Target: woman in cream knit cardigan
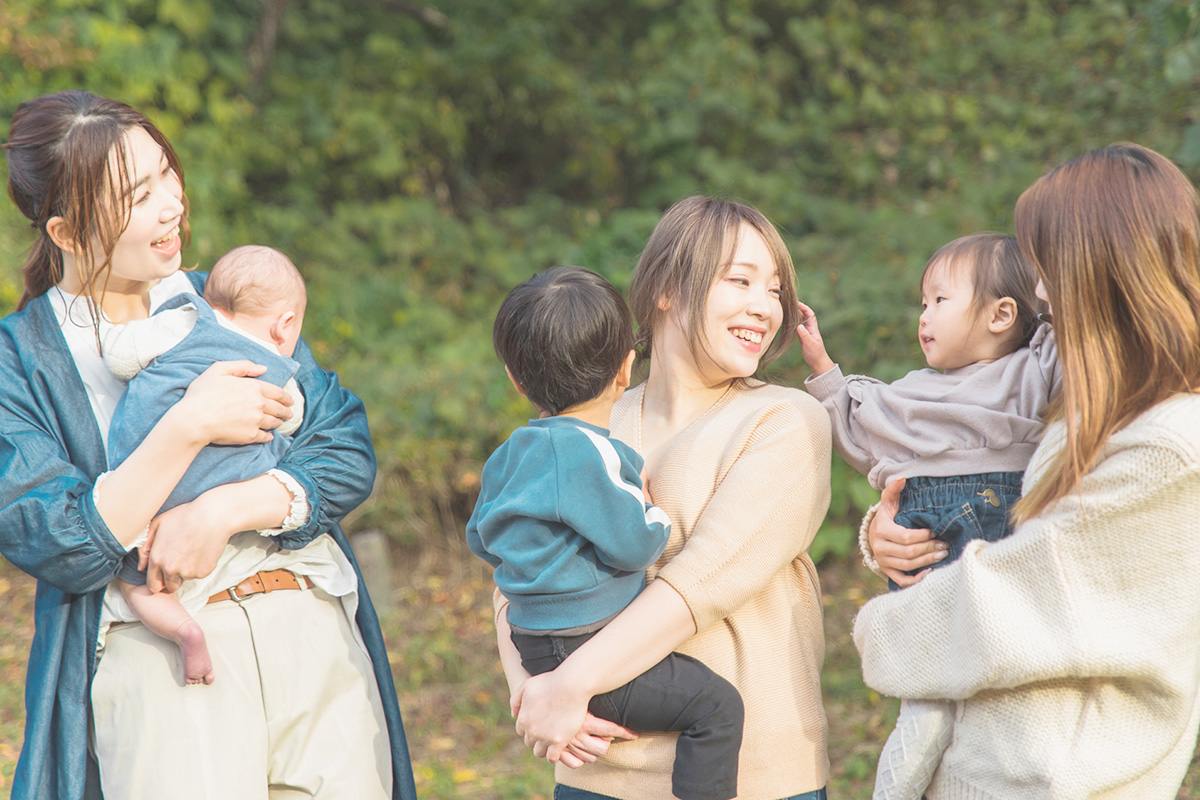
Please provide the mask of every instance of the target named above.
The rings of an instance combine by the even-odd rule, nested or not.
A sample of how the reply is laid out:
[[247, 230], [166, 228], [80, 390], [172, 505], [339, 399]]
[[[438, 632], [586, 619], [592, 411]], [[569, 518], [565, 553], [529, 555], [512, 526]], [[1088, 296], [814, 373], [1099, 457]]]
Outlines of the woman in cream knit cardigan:
[[[822, 799], [829, 772], [819, 674], [824, 655], [821, 597], [815, 568], [806, 551], [828, 507], [831, 446], [829, 420], [817, 402], [801, 391], [754, 381], [749, 377], [786, 348], [797, 315], [791, 259], [776, 230], [759, 212], [742, 205], [693, 196], [669, 209], [652, 234], [632, 279], [631, 303], [650, 362], [647, 382], [628, 392], [613, 410], [611, 432], [644, 455], [652, 498], [671, 517], [672, 529], [664, 555], [648, 572], [649, 586], [635, 601], [556, 670], [525, 680], [499, 614], [500, 643], [518, 715], [517, 728], [537, 755], [576, 764], [590, 756], [578, 749], [562, 750], [582, 726], [590, 696], [619, 687], [675, 649], [698, 658], [739, 688], [746, 710], [738, 778], [738, 797], [748, 800]], [[624, 800], [668, 800], [676, 734], [644, 733], [634, 741], [615, 743], [603, 758], [575, 770], [558, 767], [556, 798], [620, 798]]]
[[[1135, 145], [1115, 145], [1075, 159], [1048, 173], [1023, 194], [1016, 207], [1016, 235], [1041, 276], [1040, 292], [1052, 305], [1064, 376], [1063, 394], [1028, 471], [1012, 537], [992, 544], [975, 543], [956, 564], [929, 574], [918, 585], [871, 601], [861, 611], [854, 628], [867, 684], [886, 694], [909, 698], [948, 698], [958, 701], [953, 739], [927, 792], [927, 798], [1174, 798], [1193, 755], [1200, 719], [1200, 539], [1194, 531], [1200, 512], [1200, 203], [1188, 179], [1163, 156]], [[890, 570], [922, 566], [924, 544], [905, 544], [882, 512], [874, 519], [871, 542], [882, 566]]]

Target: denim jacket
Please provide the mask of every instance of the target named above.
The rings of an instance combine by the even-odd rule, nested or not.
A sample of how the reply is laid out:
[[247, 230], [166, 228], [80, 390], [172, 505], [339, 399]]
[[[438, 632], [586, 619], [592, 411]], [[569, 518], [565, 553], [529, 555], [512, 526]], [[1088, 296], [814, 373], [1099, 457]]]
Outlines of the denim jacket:
[[[126, 551], [104, 524], [91, 498], [95, 478], [106, 469], [105, 451], [86, 392], [46, 296], [31, 301], [24, 310], [0, 319], [0, 551], [11, 563], [38, 579], [35, 609], [36, 629], [29, 659], [25, 690], [25, 739], [13, 783], [13, 800], [101, 799], [97, 764], [87, 751], [91, 682], [94, 672], [100, 613], [105, 588], [119, 568]], [[306, 419], [278, 466], [302, 485], [312, 509], [308, 524], [273, 537], [283, 549], [300, 549], [323, 531], [332, 534], [358, 572], [356, 560], [336, 522], [365, 499], [375, 481], [375, 459], [362, 402], [340, 386], [334, 373], [320, 369], [302, 340], [293, 356], [301, 365], [296, 377], [306, 398]], [[360, 574], [357, 622], [373, 662], [391, 741], [395, 800], [415, 800], [416, 794], [397, 698], [379, 624]], [[189, 276], [200, 292], [207, 275], [192, 272]]]

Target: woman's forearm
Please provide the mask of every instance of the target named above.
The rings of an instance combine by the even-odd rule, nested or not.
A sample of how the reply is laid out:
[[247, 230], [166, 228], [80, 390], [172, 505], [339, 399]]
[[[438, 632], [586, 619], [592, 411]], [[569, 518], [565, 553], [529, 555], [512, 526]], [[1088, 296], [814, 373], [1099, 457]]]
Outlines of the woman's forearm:
[[496, 624], [497, 642], [500, 660], [510, 692], [510, 696], [516, 693], [517, 688], [529, 677], [529, 673], [522, 666], [520, 654], [511, 638], [511, 630], [507, 620], [507, 604], [496, 614]]
[[270, 475], [263, 475], [249, 480], [216, 486], [206, 491], [202, 497], [206, 504], [212, 504], [219, 508], [231, 531], [268, 530], [280, 527], [288, 515], [292, 494], [279, 480]]
[[569, 682], [592, 696], [618, 688], [649, 669], [697, 632], [691, 612], [683, 598], [665, 581], [655, 580], [622, 612], [591, 639], [573, 653], [555, 671], [561, 679]]
[[132, 544], [141, 534], [175, 487], [195, 457], [207, 443], [184, 416], [173, 408], [167, 412], [141, 443], [117, 468], [106, 474], [96, 493], [96, 509], [114, 537], [125, 546]]

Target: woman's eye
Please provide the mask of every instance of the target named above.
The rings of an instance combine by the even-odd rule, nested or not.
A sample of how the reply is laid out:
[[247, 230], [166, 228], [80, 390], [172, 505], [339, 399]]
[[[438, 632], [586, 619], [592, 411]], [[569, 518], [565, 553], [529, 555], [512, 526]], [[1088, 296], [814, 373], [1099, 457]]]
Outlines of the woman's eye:
[[135, 205], [140, 205], [144, 204], [149, 197], [149, 192], [142, 192], [137, 195], [134, 202]]
[[935, 299], [935, 303], [939, 303], [946, 299], [945, 297], [940, 296]]
[[768, 290], [774, 297], [778, 298], [782, 298], [782, 291], [781, 287], [774, 287]]

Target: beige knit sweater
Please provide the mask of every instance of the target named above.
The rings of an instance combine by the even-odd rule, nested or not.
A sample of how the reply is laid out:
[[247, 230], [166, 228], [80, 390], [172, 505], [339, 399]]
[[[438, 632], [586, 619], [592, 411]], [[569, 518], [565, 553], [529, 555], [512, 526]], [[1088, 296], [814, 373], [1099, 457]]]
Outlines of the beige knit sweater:
[[[699, 633], [680, 647], [732, 682], [742, 694], [746, 710], [745, 732], [740, 757], [738, 799], [776, 800], [827, 785], [826, 721], [820, 693], [820, 669], [824, 656], [821, 596], [815, 567], [806, 552], [829, 506], [831, 441], [828, 416], [815, 400], [799, 390], [757, 383], [753, 388], [734, 388], [668, 445], [650, 477], [654, 501], [671, 517], [672, 531], [665, 553], [647, 575], [665, 580], [682, 596], [693, 614]], [[676, 734], [650, 733], [635, 741], [615, 744], [606, 758], [573, 771], [561, 766], [555, 772], [558, 782], [626, 800], [668, 800]], [[611, 435], [639, 448], [643, 385], [628, 392], [613, 411]]]
[[[999, 543], [972, 542], [959, 562], [931, 573], [917, 586], [871, 600], [860, 612], [854, 630], [867, 684], [888, 695], [959, 700], [953, 740], [927, 794], [931, 799], [1088, 798], [1173, 799], [1194, 753], [1200, 717], [1200, 394], [1193, 393], [1161, 403], [1112, 436], [1080, 488]], [[1026, 474], [1027, 489], [1064, 445], [1064, 426], [1051, 425]]]

